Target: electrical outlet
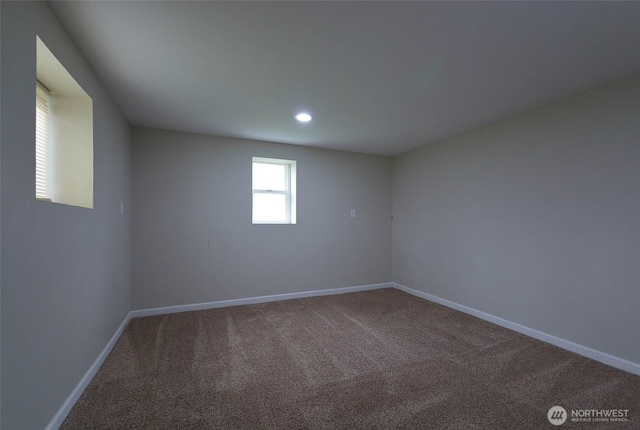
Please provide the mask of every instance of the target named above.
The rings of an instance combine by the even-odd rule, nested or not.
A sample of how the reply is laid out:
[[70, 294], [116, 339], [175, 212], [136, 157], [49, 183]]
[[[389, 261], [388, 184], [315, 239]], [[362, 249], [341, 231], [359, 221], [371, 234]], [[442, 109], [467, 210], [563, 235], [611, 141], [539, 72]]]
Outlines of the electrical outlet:
[[351, 218], [355, 218], [356, 217], [356, 213], [355, 209], [352, 209], [351, 212]]

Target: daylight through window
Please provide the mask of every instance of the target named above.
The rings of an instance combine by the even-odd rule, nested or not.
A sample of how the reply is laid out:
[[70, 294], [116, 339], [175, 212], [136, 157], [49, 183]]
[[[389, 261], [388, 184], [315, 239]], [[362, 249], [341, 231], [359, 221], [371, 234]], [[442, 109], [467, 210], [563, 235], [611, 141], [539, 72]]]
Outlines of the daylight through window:
[[296, 161], [277, 159], [253, 157], [252, 168], [252, 192], [253, 196], [252, 209], [252, 223], [257, 224], [296, 224]]

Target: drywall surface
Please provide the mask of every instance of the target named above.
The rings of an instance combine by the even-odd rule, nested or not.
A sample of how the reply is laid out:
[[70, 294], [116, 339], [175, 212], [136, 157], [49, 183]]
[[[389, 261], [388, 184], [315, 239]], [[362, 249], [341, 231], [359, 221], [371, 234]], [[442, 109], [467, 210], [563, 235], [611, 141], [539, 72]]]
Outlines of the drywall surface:
[[[133, 267], [132, 308], [138, 309], [196, 303], [389, 282], [391, 277], [391, 158], [382, 156], [366, 155], [296, 146], [140, 128], [133, 128], [133, 167]], [[253, 156], [297, 160], [297, 223], [293, 225], [252, 225], [251, 165]], [[350, 209], [356, 209], [356, 218], [350, 218]]]
[[[4, 430], [41, 429], [47, 425], [109, 340], [130, 309], [131, 220], [129, 215], [131, 186], [131, 162], [130, 127], [61, 26], [46, 2], [2, 2], [1, 93], [2, 208], [1, 235], [1, 324], [2, 398], [0, 427]], [[40, 37], [92, 98], [94, 103], [94, 210], [35, 200], [35, 123], [36, 33]], [[120, 214], [120, 201], [125, 205], [125, 214]]]
[[393, 276], [395, 282], [640, 364], [640, 343], [636, 341], [640, 320], [640, 148], [640, 75], [636, 75], [393, 158]]

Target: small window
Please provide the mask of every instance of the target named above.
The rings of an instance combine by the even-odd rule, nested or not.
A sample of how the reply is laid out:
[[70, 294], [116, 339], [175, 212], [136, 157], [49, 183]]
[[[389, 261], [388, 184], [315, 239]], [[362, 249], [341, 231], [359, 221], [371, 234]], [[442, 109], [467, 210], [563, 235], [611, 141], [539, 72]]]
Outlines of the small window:
[[269, 158], [253, 157], [252, 162], [252, 220], [253, 224], [296, 224], [296, 161], [292, 160], [273, 159]]
[[64, 204], [88, 208], [93, 208], [93, 105], [92, 100], [41, 40], [37, 37], [36, 81], [35, 179], [35, 196], [37, 200]]

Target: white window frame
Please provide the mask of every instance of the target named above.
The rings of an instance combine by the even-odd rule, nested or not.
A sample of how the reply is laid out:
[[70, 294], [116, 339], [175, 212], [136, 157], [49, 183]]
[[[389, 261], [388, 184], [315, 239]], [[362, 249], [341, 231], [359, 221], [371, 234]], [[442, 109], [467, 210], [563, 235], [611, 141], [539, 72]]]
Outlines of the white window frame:
[[[297, 219], [296, 202], [296, 194], [297, 164], [295, 160], [280, 159], [260, 157], [252, 157], [252, 173], [254, 163], [265, 164], [273, 164], [285, 166], [285, 191], [257, 188], [253, 188], [253, 172], [252, 175], [252, 224], [296, 224]], [[256, 219], [254, 215], [254, 196], [257, 194], [279, 194], [285, 196], [286, 205], [285, 212], [285, 219], [276, 221], [270, 220], [264, 220]]]

